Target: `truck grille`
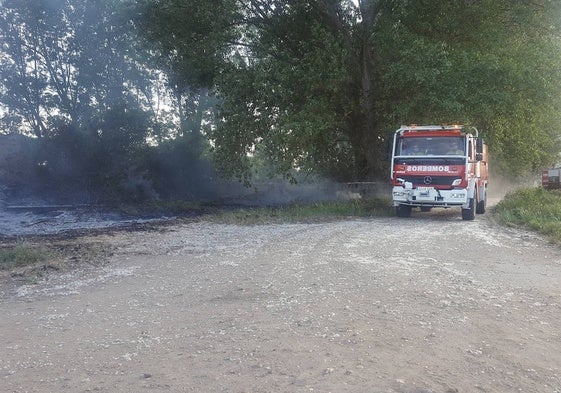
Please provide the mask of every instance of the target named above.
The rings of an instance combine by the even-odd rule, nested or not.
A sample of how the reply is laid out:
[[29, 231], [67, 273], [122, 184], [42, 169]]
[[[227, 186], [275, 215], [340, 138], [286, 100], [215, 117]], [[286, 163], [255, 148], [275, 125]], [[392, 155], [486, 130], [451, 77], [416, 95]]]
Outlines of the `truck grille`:
[[407, 182], [411, 182], [415, 186], [439, 186], [439, 188], [452, 188], [452, 182], [459, 177], [457, 176], [424, 176], [422, 175], [418, 176], [399, 176]]

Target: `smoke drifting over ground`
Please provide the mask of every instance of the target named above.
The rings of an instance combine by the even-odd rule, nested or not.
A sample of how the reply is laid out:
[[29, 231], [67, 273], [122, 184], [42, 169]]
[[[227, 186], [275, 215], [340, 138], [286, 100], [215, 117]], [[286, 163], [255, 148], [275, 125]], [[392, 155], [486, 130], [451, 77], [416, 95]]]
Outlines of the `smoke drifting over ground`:
[[[125, 169], [110, 176], [98, 176], [80, 162], [70, 160], [66, 150], [55, 149], [47, 142], [16, 135], [0, 137], [0, 218], [0, 236], [55, 234], [63, 232], [131, 225], [170, 218], [174, 213], [165, 214], [145, 212], [142, 207], [151, 201], [184, 201], [203, 206], [246, 207], [280, 206], [295, 203], [308, 204], [318, 202], [347, 200], [365, 197], [388, 197], [390, 192], [385, 183], [367, 183], [345, 184], [315, 179], [302, 179], [297, 185], [283, 180], [255, 180], [251, 187], [245, 187], [238, 182], [222, 180], [214, 169], [211, 161], [199, 157], [182, 144], [166, 145], [152, 148], [146, 169]], [[124, 215], [118, 207], [124, 203], [139, 206], [134, 216]], [[38, 152], [42, 154], [43, 160], [39, 160]]]
[[217, 188], [218, 201], [227, 204], [243, 205], [259, 207], [270, 206], [277, 206], [298, 203], [306, 204], [333, 201], [343, 201], [361, 198], [376, 197], [383, 198], [389, 196], [389, 186], [383, 182], [377, 183], [337, 183], [324, 180], [294, 184], [285, 181], [277, 180], [257, 182], [247, 189], [240, 185], [222, 185]]
[[[173, 214], [144, 212], [140, 210], [134, 216], [105, 206], [87, 205], [57, 205], [36, 195], [28, 195], [24, 198], [9, 198], [4, 194], [0, 208], [0, 235], [9, 237], [18, 236], [44, 235], [117, 228], [137, 228], [147, 224], [175, 219], [180, 217]], [[350, 200], [365, 197], [388, 197], [384, 184], [368, 183], [342, 184], [325, 181], [297, 184], [281, 181], [258, 182], [251, 187], [245, 187], [238, 183], [218, 181], [212, 185], [207, 184], [207, 198], [199, 201], [203, 208], [192, 212], [182, 212], [181, 217], [201, 214], [204, 210], [204, 206], [221, 206], [227, 208], [275, 207], [297, 203], [308, 204], [320, 202]]]

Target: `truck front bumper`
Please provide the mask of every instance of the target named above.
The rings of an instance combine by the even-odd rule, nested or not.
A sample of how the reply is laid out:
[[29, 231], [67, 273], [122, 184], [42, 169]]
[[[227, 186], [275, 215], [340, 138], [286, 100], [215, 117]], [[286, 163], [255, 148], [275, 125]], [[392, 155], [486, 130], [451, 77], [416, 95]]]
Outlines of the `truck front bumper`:
[[460, 206], [468, 208], [469, 204], [469, 197], [468, 190], [462, 188], [449, 190], [439, 190], [432, 187], [426, 187], [408, 188], [401, 186], [395, 186], [392, 191], [393, 199], [393, 205], [397, 206], [401, 205], [425, 207], [456, 207]]

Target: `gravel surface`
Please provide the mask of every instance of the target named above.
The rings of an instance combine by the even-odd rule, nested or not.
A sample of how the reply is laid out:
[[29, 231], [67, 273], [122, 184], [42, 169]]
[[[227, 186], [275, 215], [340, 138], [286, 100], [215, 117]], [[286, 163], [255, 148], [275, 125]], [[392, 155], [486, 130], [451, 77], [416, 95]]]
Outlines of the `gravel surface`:
[[386, 218], [354, 219], [323, 223], [252, 226], [224, 225], [206, 222], [186, 223], [151, 232], [122, 232], [90, 238], [115, 250], [108, 263], [68, 272], [54, 272], [37, 282], [16, 285], [5, 277], [0, 285], [0, 391], [13, 392], [355, 392], [383, 393], [561, 392], [561, 288], [561, 250], [530, 233], [498, 226], [488, 217], [478, 216], [474, 222], [461, 221], [457, 211], [442, 211], [426, 214], [416, 213], [409, 219]]

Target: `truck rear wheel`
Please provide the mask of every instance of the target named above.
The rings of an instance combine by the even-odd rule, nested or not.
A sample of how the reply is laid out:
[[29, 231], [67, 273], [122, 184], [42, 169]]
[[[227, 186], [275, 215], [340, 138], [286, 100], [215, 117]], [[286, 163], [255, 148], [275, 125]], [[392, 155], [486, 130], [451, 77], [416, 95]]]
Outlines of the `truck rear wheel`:
[[400, 205], [396, 207], [396, 215], [401, 218], [406, 218], [411, 216], [411, 210], [412, 210], [411, 206], [404, 205]]
[[466, 208], [462, 208], [462, 219], [465, 220], [474, 220], [475, 216], [475, 206], [474, 198], [469, 199], [469, 208], [465, 209]]

